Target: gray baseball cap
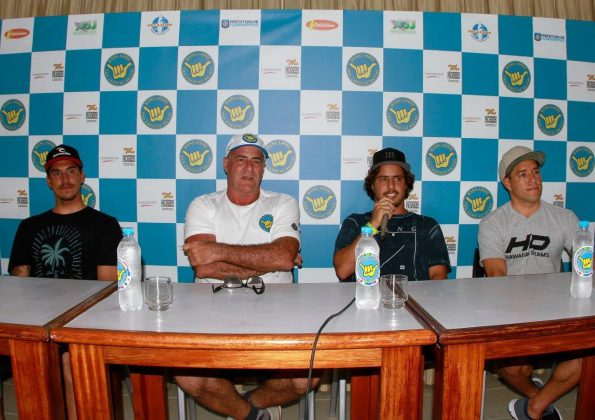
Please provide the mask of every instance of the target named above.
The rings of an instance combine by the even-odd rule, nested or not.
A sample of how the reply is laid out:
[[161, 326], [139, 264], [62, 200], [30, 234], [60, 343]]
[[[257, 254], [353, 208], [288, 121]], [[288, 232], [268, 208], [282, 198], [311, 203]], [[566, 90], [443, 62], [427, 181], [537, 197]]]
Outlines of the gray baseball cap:
[[513, 170], [515, 166], [521, 162], [528, 160], [535, 160], [541, 168], [545, 161], [545, 153], [538, 151], [534, 151], [524, 146], [515, 146], [503, 154], [502, 158], [499, 164], [499, 178], [501, 182]]

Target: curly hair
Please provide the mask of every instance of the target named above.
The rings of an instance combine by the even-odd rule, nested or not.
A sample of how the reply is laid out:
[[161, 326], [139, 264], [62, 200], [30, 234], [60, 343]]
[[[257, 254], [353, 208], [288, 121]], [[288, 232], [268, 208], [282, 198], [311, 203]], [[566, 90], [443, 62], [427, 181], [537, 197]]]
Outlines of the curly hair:
[[[378, 166], [377, 168], [369, 172], [364, 181], [364, 189], [369, 197], [375, 202], [374, 192], [372, 188], [373, 184], [380, 169]], [[412, 173], [404, 170], [405, 174], [406, 191], [405, 198], [408, 198], [410, 192], [412, 191], [415, 179], [415, 175]]]

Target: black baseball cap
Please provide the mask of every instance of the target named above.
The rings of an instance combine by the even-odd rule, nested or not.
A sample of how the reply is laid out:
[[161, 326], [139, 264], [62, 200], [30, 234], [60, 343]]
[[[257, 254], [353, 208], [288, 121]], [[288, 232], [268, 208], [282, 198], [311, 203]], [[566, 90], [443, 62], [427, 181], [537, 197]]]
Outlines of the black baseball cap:
[[372, 165], [369, 170], [370, 172], [383, 165], [390, 164], [395, 164], [402, 167], [406, 173], [410, 173], [410, 165], [406, 161], [404, 153], [397, 149], [391, 148], [385, 148], [374, 153], [373, 158]]
[[75, 148], [64, 144], [62, 145], [58, 145], [48, 152], [46, 159], [45, 168], [47, 174], [53, 164], [63, 160], [67, 160], [72, 162], [76, 164], [82, 170], [83, 165], [78, 152]]

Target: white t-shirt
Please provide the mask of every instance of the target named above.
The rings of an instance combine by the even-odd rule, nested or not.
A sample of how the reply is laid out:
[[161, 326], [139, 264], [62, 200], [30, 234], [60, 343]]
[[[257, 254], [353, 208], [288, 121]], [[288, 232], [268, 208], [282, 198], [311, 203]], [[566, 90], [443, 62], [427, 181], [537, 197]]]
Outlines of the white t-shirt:
[[[252, 245], [270, 243], [281, 237], [292, 237], [300, 241], [300, 217], [299, 210], [296, 200], [287, 194], [266, 191], [261, 189], [259, 198], [252, 204], [245, 206], [240, 206], [232, 203], [227, 196], [227, 190], [218, 191], [195, 198], [188, 207], [185, 220], [184, 233], [185, 239], [198, 234], [210, 234], [215, 236], [217, 242], [233, 245]], [[271, 272], [261, 276], [266, 283], [292, 283], [292, 272]]]
[[509, 202], [483, 218], [479, 226], [478, 240], [481, 259], [496, 258], [504, 258], [506, 262], [508, 275], [536, 274], [561, 272], [561, 258], [564, 251], [571, 253], [573, 238], [578, 228], [578, 219], [572, 211], [542, 201], [539, 208], [531, 217], [526, 217], [515, 210]]

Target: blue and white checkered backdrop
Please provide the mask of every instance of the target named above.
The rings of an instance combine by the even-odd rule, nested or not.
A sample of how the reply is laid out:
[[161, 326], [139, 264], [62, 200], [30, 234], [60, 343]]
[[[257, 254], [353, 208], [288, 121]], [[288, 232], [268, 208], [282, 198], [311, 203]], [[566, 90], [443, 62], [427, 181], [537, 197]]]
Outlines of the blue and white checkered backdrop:
[[509, 199], [497, 179], [497, 166], [502, 153], [518, 143], [545, 151], [547, 158], [543, 171], [544, 200], [573, 209], [580, 219], [594, 220], [595, 180], [593, 152], [595, 148], [595, 22], [539, 18], [449, 13], [293, 10], [212, 10], [83, 15], [5, 20], [1, 22], [0, 61], [0, 146], [0, 249], [4, 274], [18, 221], [53, 207], [53, 196], [47, 187], [42, 165], [51, 146], [66, 142], [81, 151], [87, 177], [83, 195], [88, 204], [116, 217], [122, 225], [136, 227], [147, 274], [161, 273], [189, 283], [194, 276], [181, 250], [184, 214], [192, 198], [225, 187], [222, 159], [225, 144], [233, 133], [260, 133], [271, 153], [262, 187], [291, 194], [301, 205], [303, 268], [295, 274], [299, 282], [337, 281], [332, 268], [333, 245], [341, 222], [349, 213], [367, 211], [373, 205], [361, 187], [373, 152], [388, 145], [405, 151], [417, 180], [406, 207], [436, 218], [443, 228], [453, 268], [450, 277], [469, 277], [480, 218]]

